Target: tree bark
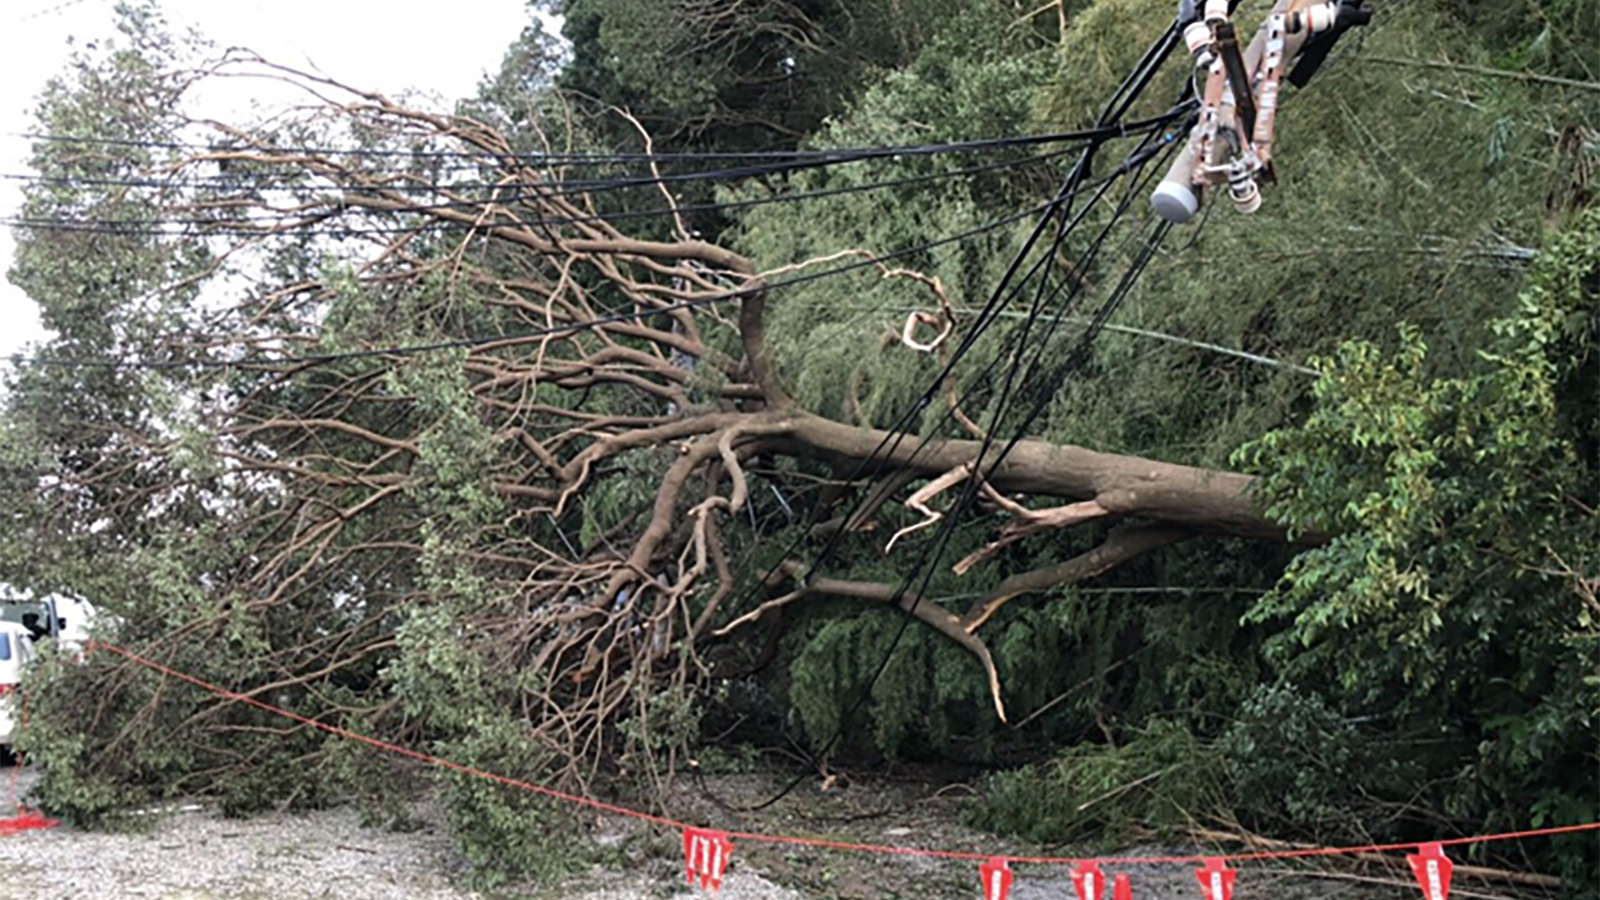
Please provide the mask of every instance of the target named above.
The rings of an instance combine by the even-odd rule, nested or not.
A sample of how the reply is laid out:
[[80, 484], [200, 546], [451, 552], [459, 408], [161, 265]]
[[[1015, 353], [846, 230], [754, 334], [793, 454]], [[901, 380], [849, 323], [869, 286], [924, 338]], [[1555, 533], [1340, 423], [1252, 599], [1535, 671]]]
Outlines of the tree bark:
[[1089, 579], [1154, 549], [1187, 540], [1195, 536], [1195, 531], [1172, 525], [1146, 524], [1121, 527], [1113, 531], [1105, 541], [1091, 550], [1056, 565], [1021, 573], [1008, 577], [972, 606], [961, 618], [962, 627], [969, 633], [975, 632], [1009, 601], [1023, 595]]
[[[1201, 533], [1280, 541], [1288, 540], [1287, 528], [1259, 513], [1249, 496], [1255, 479], [1243, 474], [1198, 468], [1136, 457], [1106, 453], [1028, 438], [1018, 443], [997, 467], [989, 469], [998, 451], [992, 449], [984, 465], [990, 484], [1000, 491], [1057, 496], [1079, 501], [1093, 500], [1114, 516], [1141, 518], [1183, 527]], [[875, 459], [874, 471], [885, 472], [905, 467], [926, 476], [940, 475], [976, 458], [982, 445], [973, 439], [924, 441], [913, 435], [890, 436], [886, 431], [854, 427], [802, 412], [792, 412], [789, 436], [818, 451], [859, 460]], [[1317, 535], [1302, 535], [1296, 541], [1313, 544], [1322, 542]]]

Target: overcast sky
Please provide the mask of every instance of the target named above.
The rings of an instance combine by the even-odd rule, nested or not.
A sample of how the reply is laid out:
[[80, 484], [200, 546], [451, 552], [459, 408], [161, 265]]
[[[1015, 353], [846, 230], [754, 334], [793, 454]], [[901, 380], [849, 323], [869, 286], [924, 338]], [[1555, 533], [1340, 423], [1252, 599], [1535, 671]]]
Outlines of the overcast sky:
[[[522, 0], [456, 0], [426, 7], [431, 15], [420, 15], [403, 4], [365, 0], [165, 0], [160, 4], [175, 27], [194, 27], [221, 47], [245, 46], [270, 59], [299, 67], [309, 63], [346, 84], [391, 93], [422, 89], [446, 99], [470, 94], [485, 73], [497, 68], [506, 47], [518, 36], [530, 16]], [[114, 0], [3, 0], [0, 4], [0, 175], [25, 174], [29, 142], [16, 135], [34, 128], [29, 111], [45, 81], [64, 67], [72, 38], [81, 42], [112, 35]], [[33, 301], [9, 283], [0, 281], [0, 358], [44, 337]], [[215, 102], [224, 107], [243, 107], [252, 100], [269, 104], [281, 102], [262, 82], [239, 82], [240, 93]], [[14, 216], [21, 199], [16, 179], [0, 178], [0, 216]], [[9, 229], [0, 228], [0, 269], [10, 268], [14, 245]], [[228, 108], [206, 109], [207, 115], [226, 116]]]

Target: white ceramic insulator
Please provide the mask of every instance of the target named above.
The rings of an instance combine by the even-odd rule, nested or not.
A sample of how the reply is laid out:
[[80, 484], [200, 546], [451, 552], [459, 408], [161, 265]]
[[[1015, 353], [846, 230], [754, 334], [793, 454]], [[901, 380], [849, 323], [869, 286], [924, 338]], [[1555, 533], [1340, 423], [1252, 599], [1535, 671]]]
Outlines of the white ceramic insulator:
[[1227, 21], [1229, 0], [1206, 0], [1204, 20], [1208, 23]]
[[1191, 220], [1199, 208], [1199, 199], [1192, 186], [1171, 180], [1163, 180], [1151, 195], [1152, 209], [1164, 220], [1177, 224], [1183, 224]]
[[1337, 4], [1329, 2], [1316, 5], [1307, 10], [1303, 13], [1306, 30], [1313, 35], [1331, 28], [1336, 20], [1337, 16]]
[[1256, 183], [1253, 179], [1243, 183], [1230, 185], [1230, 194], [1236, 209], [1242, 214], [1252, 214], [1259, 210], [1262, 200], [1260, 192]]

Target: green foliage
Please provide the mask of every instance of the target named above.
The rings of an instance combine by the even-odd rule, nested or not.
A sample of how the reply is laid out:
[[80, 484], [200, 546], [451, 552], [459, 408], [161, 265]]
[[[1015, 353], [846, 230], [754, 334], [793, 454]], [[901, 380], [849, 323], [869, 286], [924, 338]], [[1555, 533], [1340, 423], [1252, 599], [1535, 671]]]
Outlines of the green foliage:
[[136, 678], [103, 700], [91, 692], [99, 686], [92, 673], [53, 653], [45, 653], [39, 666], [29, 674], [26, 696], [30, 714], [29, 725], [19, 736], [19, 748], [47, 773], [32, 794], [36, 803], [83, 826], [100, 824], [152, 797], [152, 783], [167, 780], [167, 766], [188, 767], [191, 761], [172, 742], [142, 741], [141, 753], [105, 754], [104, 742], [80, 724], [92, 720], [96, 706], [107, 701], [114, 705], [105, 714], [114, 719], [130, 720], [149, 704], [158, 685], [155, 678]]
[[1227, 808], [1230, 796], [1218, 753], [1181, 726], [1155, 718], [1118, 747], [1083, 743], [1065, 751], [1052, 760], [990, 777], [982, 802], [969, 815], [976, 826], [1032, 841], [1057, 843], [1068, 841], [1114, 842], [1154, 831], [1170, 830], [1208, 819]]
[[[526, 673], [519, 684], [496, 683], [488, 674], [470, 635], [461, 634], [452, 615], [443, 608], [415, 611], [397, 633], [401, 653], [384, 673], [406, 714], [435, 736], [429, 751], [452, 762], [528, 782], [543, 783], [554, 773], [554, 758], [530, 738], [528, 727], [508, 698], [538, 690], [537, 677]], [[451, 771], [443, 776], [441, 793], [451, 832], [474, 865], [473, 878], [480, 886], [492, 885], [514, 875], [550, 879], [568, 872], [581, 861], [577, 841], [550, 841], [551, 833], [581, 834], [572, 808], [535, 793], [495, 783], [465, 772]]]
[[459, 357], [441, 354], [422, 359], [403, 369], [388, 373], [388, 386], [395, 396], [406, 397], [415, 417], [431, 424], [418, 438], [411, 491], [418, 510], [425, 518], [427, 534], [454, 535], [503, 516], [505, 511], [490, 481], [500, 440], [480, 417]]
[[1600, 524], [1585, 498], [1595, 498], [1596, 464], [1576, 451], [1593, 441], [1595, 419], [1562, 408], [1594, 409], [1594, 386], [1572, 378], [1592, 365], [1600, 306], [1600, 211], [1589, 210], [1570, 232], [1549, 243], [1512, 314], [1492, 323], [1480, 373], [1464, 378], [1428, 378], [1425, 347], [1413, 329], [1403, 330], [1400, 351], [1391, 356], [1354, 341], [1321, 365], [1314, 409], [1301, 427], [1273, 432], [1240, 450], [1239, 461], [1262, 473], [1261, 498], [1269, 512], [1297, 527], [1334, 534], [1325, 545], [1295, 557], [1279, 590], [1262, 599], [1247, 619], [1284, 624], [1269, 652], [1291, 678], [1341, 695], [1352, 707], [1379, 710], [1407, 729], [1435, 720], [1454, 746], [1459, 776], [1437, 801], [1457, 814], [1504, 824], [1584, 819], [1583, 802], [1599, 789], [1591, 753], [1600, 707], [1591, 679], [1600, 631], [1581, 581], [1599, 565]]
[[[916, 628], [908, 629], [868, 695], [870, 706], [854, 716], [855, 726], [870, 734], [869, 745], [890, 756], [937, 749], [949, 751], [959, 730], [975, 728], [980, 739], [992, 730], [992, 716], [972, 714], [987, 707], [986, 691], [972, 656], [941, 637]], [[900, 616], [869, 610], [855, 615], [829, 615], [805, 640], [790, 664], [789, 704], [798, 729], [817, 750], [835, 737], [847, 712], [872, 679], [903, 622]]]
[[1377, 740], [1316, 696], [1285, 685], [1259, 687], [1230, 717], [1231, 723], [1216, 741], [1206, 741], [1186, 726], [1162, 716], [1125, 730], [1121, 745], [1077, 744], [1057, 754], [1053, 759], [989, 777], [981, 802], [969, 813], [975, 825], [1037, 842], [1116, 841], [1162, 833], [1180, 834], [1195, 823], [1236, 822], [1271, 833], [1303, 834], [1338, 843], [1382, 832], [1395, 810], [1373, 797], [1401, 795], [1427, 773], [1423, 766], [1394, 758], [1392, 741]]
[[[1557, 392], [1563, 369], [1582, 362], [1592, 350], [1569, 344], [1589, 338], [1595, 313], [1591, 276], [1600, 260], [1600, 215], [1590, 213], [1579, 228], [1549, 249], [1514, 315], [1490, 325], [1501, 348], [1484, 352], [1488, 372], [1466, 379], [1429, 379], [1425, 373], [1426, 348], [1414, 329], [1402, 327], [1402, 349], [1391, 359], [1367, 342], [1346, 343], [1337, 359], [1325, 361], [1314, 391], [1318, 404], [1303, 426], [1270, 433], [1239, 451], [1239, 462], [1264, 472], [1261, 490], [1268, 513], [1300, 529], [1319, 529], [1336, 535], [1328, 546], [1300, 555], [1286, 577], [1286, 588], [1264, 601], [1253, 615], [1265, 617], [1296, 611], [1295, 637], [1308, 644], [1328, 631], [1361, 626], [1366, 638], [1423, 651], [1442, 624], [1439, 607], [1486, 566], [1517, 576], [1540, 569], [1565, 553], [1578, 560], [1592, 522], [1566, 502], [1568, 485], [1583, 490], [1586, 471], [1572, 450], [1579, 435], [1558, 433]], [[1484, 611], [1482, 629], [1499, 618]], [[1408, 668], [1405, 675], [1428, 677], [1426, 673]], [[1409, 668], [1419, 658], [1406, 653]]]
[[1587, 0], [1520, 0], [1504, 3], [1475, 3], [1470, 0], [1435, 0], [1436, 4], [1486, 38], [1486, 42], [1500, 53], [1498, 63], [1508, 72], [1533, 72], [1594, 82], [1600, 70], [1600, 14]]
[[1409, 787], [1428, 776], [1417, 762], [1393, 755], [1393, 741], [1376, 740], [1316, 694], [1308, 694], [1291, 685], [1262, 685], [1244, 704], [1214, 748], [1226, 762], [1235, 812], [1278, 833], [1289, 832], [1317, 835], [1329, 840], [1350, 840], [1382, 830], [1393, 809], [1372, 802], [1371, 797], [1404, 796]]
[[[242, 815], [269, 809], [323, 806], [345, 795], [352, 784], [316, 757], [325, 736], [308, 728], [285, 728], [282, 718], [241, 704], [225, 701], [142, 668], [131, 667], [108, 651], [99, 651], [80, 664], [54, 653], [25, 681], [31, 720], [18, 743], [44, 771], [35, 795], [45, 809], [85, 826], [132, 825], [126, 813], [149, 802], [198, 795], [212, 796], [225, 814]], [[213, 683], [231, 683], [247, 690], [269, 682], [267, 634], [254, 623], [236, 620], [214, 644], [170, 647], [163, 656], [167, 664]], [[327, 683], [313, 702], [303, 690], [285, 689], [264, 694], [269, 701], [300, 714], [325, 713], [319, 704], [351, 701], [351, 692]], [[194, 628], [197, 610], [178, 606], [164, 622], [120, 621], [116, 639], [122, 642], [154, 630]]]
[[[623, 747], [616, 759], [620, 776], [631, 777], [647, 790], [659, 791], [671, 774], [679, 770], [680, 761], [688, 760], [702, 743], [703, 725], [708, 699], [696, 686], [672, 683], [661, 684], [642, 678], [632, 687], [633, 713], [617, 724]], [[708, 772], [702, 758], [700, 772]]]
[[[734, 243], [766, 266], [774, 267], [842, 253], [846, 262], [865, 254], [886, 254], [939, 237], [1006, 222], [963, 242], [895, 259], [889, 268], [909, 268], [940, 279], [951, 304], [959, 309], [979, 305], [994, 287], [1033, 221], [1017, 209], [1036, 204], [1055, 176], [1045, 165], [1020, 163], [1010, 168], [940, 179], [935, 186], [913, 185], [847, 194], [817, 201], [756, 207], [740, 214]], [[787, 288], [768, 312], [768, 343], [793, 394], [811, 410], [847, 421], [884, 424], [898, 418], [940, 368], [937, 359], [913, 353], [893, 340], [911, 309], [938, 310], [938, 299], [917, 282], [870, 269]], [[979, 6], [949, 17], [909, 64], [874, 84], [839, 118], [813, 136], [814, 146], [870, 146], [966, 140], [977, 134], [1014, 134], [1027, 131], [1034, 88], [1049, 72], [1049, 56], [1026, 44], [1004, 19]], [[894, 179], [935, 175], [996, 160], [947, 155], [862, 164], [796, 174], [779, 184], [741, 186], [723, 194], [730, 200], [821, 190], [844, 190]], [[997, 326], [973, 352], [975, 359], [990, 358], [1011, 331]]]
[[620, 470], [586, 495], [580, 511], [579, 536], [583, 546], [591, 547], [600, 545], [605, 535], [635, 519], [653, 500], [657, 489], [657, 475], [670, 464], [670, 451], [657, 448], [622, 455], [615, 463]]
[[1249, 592], [1208, 591], [1193, 596], [1184, 591], [1141, 590], [1163, 574], [1197, 579], [1225, 569], [1229, 553], [1212, 548], [1190, 554], [1174, 552], [1160, 569], [1133, 566], [1121, 573], [1121, 587], [1058, 590], [1042, 611], [1059, 627], [1064, 643], [1057, 664], [1073, 691], [1044, 726], [1051, 737], [1079, 737], [1112, 710], [1118, 721], [1135, 725], [1152, 716], [1165, 717], [1203, 736], [1213, 735], [1264, 675], [1257, 654], [1261, 632], [1238, 626], [1238, 617], [1248, 606]]
[[[1082, 127], [1099, 120], [1108, 99], [1132, 70], [1151, 44], [1159, 38], [1172, 21], [1175, 5], [1164, 0], [1095, 0], [1073, 14], [1066, 32], [1061, 37], [1056, 63], [1047, 88], [1034, 94], [1038, 120], [1070, 128]], [[1185, 76], [1180, 66], [1171, 66], [1155, 81], [1129, 118], [1160, 114], [1177, 93]]]
[[[629, 111], [661, 141], [659, 149], [710, 148], [731, 149], [791, 147], [810, 134], [880, 72], [903, 64], [932, 30], [959, 10], [979, 7], [969, 0], [827, 0], [799, 3], [697, 3], [686, 0], [563, 0], [549, 4], [564, 17], [563, 32], [572, 50], [559, 82], [571, 91]], [[637, 138], [629, 126], [616, 123], [617, 137], [625, 143]]]

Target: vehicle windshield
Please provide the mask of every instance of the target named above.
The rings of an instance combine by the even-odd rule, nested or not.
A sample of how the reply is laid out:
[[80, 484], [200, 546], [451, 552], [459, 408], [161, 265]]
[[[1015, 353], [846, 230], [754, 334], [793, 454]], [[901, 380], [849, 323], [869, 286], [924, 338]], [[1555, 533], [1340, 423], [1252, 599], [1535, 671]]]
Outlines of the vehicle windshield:
[[60, 621], [52, 621], [54, 609], [52, 604], [45, 602], [10, 599], [0, 599], [0, 623], [9, 623], [23, 626], [39, 637], [56, 635], [59, 629]]

